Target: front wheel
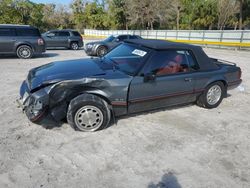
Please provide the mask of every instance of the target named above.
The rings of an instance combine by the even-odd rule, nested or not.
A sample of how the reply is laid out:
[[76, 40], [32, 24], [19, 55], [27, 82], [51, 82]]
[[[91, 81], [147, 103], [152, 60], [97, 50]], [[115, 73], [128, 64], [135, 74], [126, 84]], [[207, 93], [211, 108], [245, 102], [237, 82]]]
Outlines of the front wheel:
[[88, 132], [91, 132], [103, 129], [109, 124], [111, 115], [107, 102], [100, 98], [94, 95], [90, 94], [82, 94], [75, 98], [70, 102], [67, 114], [67, 120], [70, 125], [76, 130]]
[[33, 51], [31, 47], [27, 45], [22, 45], [18, 47], [16, 51], [17, 56], [22, 59], [28, 59], [32, 57], [33, 55]]
[[98, 47], [96, 52], [98, 57], [101, 57], [105, 55], [108, 51], [106, 47], [104, 46], [100, 46]]
[[205, 89], [205, 90], [202, 95], [200, 95], [197, 101], [197, 103], [198, 105], [209, 109], [214, 108], [216, 108], [222, 102], [224, 95], [225, 97], [226, 89], [223, 83], [221, 82], [215, 82], [211, 84]]

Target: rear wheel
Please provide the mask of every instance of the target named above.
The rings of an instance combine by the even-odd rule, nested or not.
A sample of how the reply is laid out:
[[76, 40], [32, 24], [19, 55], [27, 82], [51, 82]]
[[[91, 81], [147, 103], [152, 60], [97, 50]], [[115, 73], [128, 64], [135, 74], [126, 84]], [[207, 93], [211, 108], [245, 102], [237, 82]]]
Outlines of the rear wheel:
[[105, 55], [108, 51], [106, 47], [104, 46], [100, 46], [99, 48], [98, 46], [96, 53], [97, 51], [97, 56], [101, 57]]
[[100, 98], [94, 95], [90, 94], [83, 94], [75, 98], [70, 102], [67, 114], [67, 120], [70, 125], [76, 130], [82, 131], [91, 132], [103, 129], [109, 124], [111, 115], [107, 102]]
[[22, 45], [18, 47], [16, 51], [17, 56], [22, 59], [27, 59], [32, 57], [33, 55], [33, 51], [31, 47], [27, 45]]
[[226, 89], [224, 85], [222, 82], [215, 82], [211, 84], [210, 84], [205, 90], [202, 95], [200, 95], [197, 101], [197, 104], [200, 106], [211, 109], [212, 108], [216, 108], [222, 102], [224, 95], [225, 97]]
[[77, 42], [72, 42], [70, 46], [71, 49], [74, 50], [78, 50], [79, 48], [79, 46]]

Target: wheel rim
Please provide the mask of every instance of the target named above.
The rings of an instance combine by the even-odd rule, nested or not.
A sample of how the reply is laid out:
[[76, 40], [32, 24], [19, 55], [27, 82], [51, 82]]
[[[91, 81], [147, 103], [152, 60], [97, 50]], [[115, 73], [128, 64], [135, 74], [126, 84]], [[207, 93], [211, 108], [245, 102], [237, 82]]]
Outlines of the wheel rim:
[[79, 49], [78, 48], [78, 44], [77, 43], [73, 43], [72, 45], [72, 49], [75, 50]]
[[104, 48], [100, 48], [98, 51], [99, 56], [102, 56], [106, 54], [106, 49]]
[[22, 58], [26, 58], [30, 57], [31, 53], [30, 49], [26, 47], [21, 47], [19, 50], [19, 54]]
[[102, 111], [98, 108], [94, 106], [89, 105], [81, 108], [76, 112], [75, 117], [75, 121], [76, 125], [80, 130], [85, 131], [94, 131], [98, 129], [102, 125], [103, 121], [103, 115]]
[[208, 90], [207, 95], [207, 101], [209, 105], [214, 105], [220, 100], [222, 93], [221, 87], [219, 85], [215, 85], [213, 86]]

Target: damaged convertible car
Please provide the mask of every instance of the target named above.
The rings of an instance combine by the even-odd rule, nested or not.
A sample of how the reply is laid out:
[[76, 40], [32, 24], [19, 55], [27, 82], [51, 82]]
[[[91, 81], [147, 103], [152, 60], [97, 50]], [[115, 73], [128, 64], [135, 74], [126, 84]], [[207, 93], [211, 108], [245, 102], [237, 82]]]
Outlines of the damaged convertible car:
[[102, 129], [108, 126], [112, 118], [119, 116], [162, 108], [169, 106], [190, 103], [197, 103], [199, 106], [207, 108], [215, 108], [220, 104], [223, 98], [227, 96], [227, 90], [235, 88], [241, 83], [241, 69], [234, 64], [229, 62], [210, 58], [205, 54], [201, 47], [186, 44], [170, 42], [158, 40], [148, 40], [138, 39], [126, 41], [101, 58], [93, 58], [73, 60], [50, 63], [30, 70], [26, 80], [22, 84], [20, 91], [21, 101], [23, 109], [29, 119], [33, 122], [42, 124], [46, 118], [52, 118], [56, 121], [67, 119], [68, 122], [74, 129], [82, 131], [94, 131]]

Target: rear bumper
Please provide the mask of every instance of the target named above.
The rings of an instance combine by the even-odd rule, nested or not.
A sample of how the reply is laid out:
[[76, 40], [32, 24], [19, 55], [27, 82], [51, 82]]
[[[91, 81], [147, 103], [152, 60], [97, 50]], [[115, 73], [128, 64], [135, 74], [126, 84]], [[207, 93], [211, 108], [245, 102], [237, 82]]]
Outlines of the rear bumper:
[[34, 53], [37, 54], [41, 54], [45, 52], [46, 52], [46, 45], [39, 45], [41, 46], [37, 45], [34, 50]]
[[78, 43], [79, 47], [83, 47], [84, 45], [84, 43], [81, 39]]
[[237, 88], [242, 82], [242, 79], [240, 79], [235, 81], [229, 82], [228, 81], [228, 85], [227, 89], [230, 90]]

